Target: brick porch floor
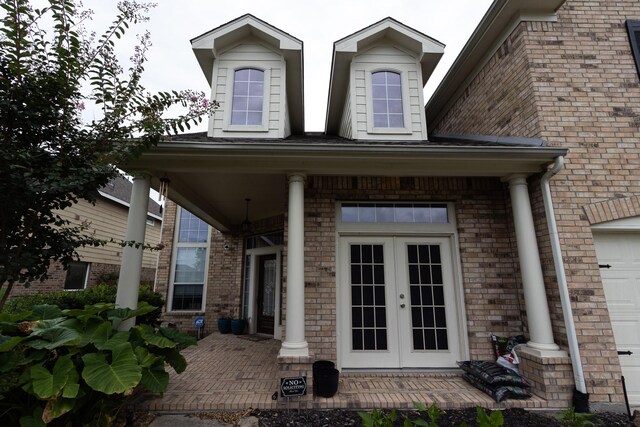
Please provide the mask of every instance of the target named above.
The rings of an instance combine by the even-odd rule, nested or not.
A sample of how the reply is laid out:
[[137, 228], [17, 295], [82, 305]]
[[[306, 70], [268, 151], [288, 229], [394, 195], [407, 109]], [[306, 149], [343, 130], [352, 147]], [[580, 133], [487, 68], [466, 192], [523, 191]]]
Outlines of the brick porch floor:
[[[287, 407], [282, 399], [272, 400], [272, 395], [278, 390], [276, 357], [281, 343], [272, 339], [255, 342], [237, 336], [214, 333], [199, 341], [198, 346], [187, 349], [183, 353], [188, 362], [188, 369], [180, 375], [172, 373], [167, 391], [163, 396], [146, 400], [143, 405], [151, 411], [187, 412], [215, 410], [273, 409]], [[479, 405], [488, 408], [508, 407], [547, 408], [547, 401], [536, 396], [526, 400], [507, 400], [498, 405], [488, 396], [469, 385], [456, 373], [421, 372], [417, 373], [380, 373], [342, 372], [338, 392], [333, 398], [314, 397], [300, 403], [303, 408], [413, 408], [413, 402], [436, 403], [441, 409], [467, 407]], [[298, 402], [291, 401], [291, 407], [298, 407]]]

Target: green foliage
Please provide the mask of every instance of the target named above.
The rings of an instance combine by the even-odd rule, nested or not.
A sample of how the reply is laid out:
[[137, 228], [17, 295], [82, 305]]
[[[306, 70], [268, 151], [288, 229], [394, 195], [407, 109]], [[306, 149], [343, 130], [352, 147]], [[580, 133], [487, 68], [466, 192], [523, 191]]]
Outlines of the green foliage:
[[[82, 309], [88, 305], [93, 305], [99, 303], [115, 303], [117, 287], [101, 284], [78, 291], [62, 291], [50, 293], [43, 293], [13, 297], [4, 307], [3, 312], [15, 314], [30, 310], [35, 306], [39, 305], [48, 304], [57, 306], [61, 309]], [[164, 304], [164, 300], [160, 294], [154, 291], [148, 286], [141, 286], [139, 292], [138, 301], [147, 303], [151, 306], [158, 307], [151, 312], [137, 317], [137, 323], [157, 324], [160, 322], [161, 308]]]
[[165, 369], [165, 361], [179, 373], [187, 366], [180, 350], [197, 343], [194, 338], [173, 329], [158, 328], [148, 325], [138, 325], [127, 331], [119, 331], [114, 327], [124, 319], [150, 312], [155, 308], [143, 302], [137, 310], [119, 310], [113, 304], [99, 303], [82, 309], [62, 310], [55, 306], [41, 305], [19, 314], [0, 313], [0, 424], [22, 426], [65, 425], [84, 425], [107, 426], [128, 398], [136, 390], [164, 393], [168, 384], [168, 374]]
[[595, 427], [596, 425], [591, 419], [593, 416], [593, 414], [585, 413], [580, 413], [576, 412], [574, 407], [568, 408], [559, 415], [559, 418], [565, 425], [573, 427]]
[[364, 427], [393, 427], [393, 424], [397, 418], [397, 414], [395, 410], [385, 413], [374, 408], [371, 413], [365, 412], [357, 412], [362, 421]]
[[[50, 262], [58, 261], [65, 265], [77, 258], [76, 248], [106, 244], [92, 233], [89, 224], [74, 224], [60, 215], [60, 211], [83, 199], [95, 203], [97, 190], [118, 174], [116, 166], [124, 164], [161, 140], [166, 133], [182, 131], [199, 122], [217, 107], [202, 94], [191, 91], [150, 93], [140, 84], [150, 43], [148, 33], [141, 35], [130, 59], [130, 67], [122, 67], [115, 54], [115, 40], [120, 39], [130, 25], [146, 21], [151, 5], [133, 0], [119, 2], [117, 15], [105, 33], [96, 37], [82, 26], [92, 18], [90, 12], [82, 10], [78, 1], [0, 0], [0, 183], [0, 290], [5, 292], [0, 299], [1, 309], [15, 284], [45, 280]], [[101, 109], [90, 122], [84, 122], [81, 115], [86, 103]], [[163, 114], [173, 105], [182, 106], [187, 112], [173, 119], [163, 118]], [[142, 242], [122, 242], [136, 247]], [[34, 7], [32, 1], [44, 8]]]
[[490, 411], [489, 415], [484, 409], [480, 407], [476, 407], [477, 416], [476, 421], [480, 427], [498, 427], [503, 426], [504, 422], [504, 418], [502, 412], [499, 410]]
[[439, 409], [435, 403], [434, 403], [428, 408], [423, 404], [419, 402], [413, 402], [419, 412], [426, 412], [429, 419], [429, 422], [423, 419], [409, 420], [405, 420], [405, 427], [408, 427], [412, 425], [423, 427], [438, 427], [437, 420], [445, 413]]

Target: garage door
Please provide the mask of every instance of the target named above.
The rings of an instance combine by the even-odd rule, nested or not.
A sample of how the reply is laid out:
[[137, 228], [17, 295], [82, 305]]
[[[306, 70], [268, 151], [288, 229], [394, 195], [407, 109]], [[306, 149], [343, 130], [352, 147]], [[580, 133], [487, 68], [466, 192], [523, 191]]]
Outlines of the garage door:
[[618, 351], [623, 374], [625, 378], [630, 402], [635, 405], [640, 404], [640, 232], [596, 232], [594, 236], [599, 265], [610, 265], [610, 268], [601, 268], [604, 289]]

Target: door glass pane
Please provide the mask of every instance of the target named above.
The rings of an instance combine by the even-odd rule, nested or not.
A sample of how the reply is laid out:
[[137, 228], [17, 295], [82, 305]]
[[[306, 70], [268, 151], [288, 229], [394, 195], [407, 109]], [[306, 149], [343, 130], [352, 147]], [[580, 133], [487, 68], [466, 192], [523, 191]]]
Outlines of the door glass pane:
[[263, 296], [262, 294], [263, 304], [262, 314], [265, 316], [273, 317], [275, 313], [275, 299], [276, 277], [276, 260], [274, 259], [264, 261], [264, 273]]
[[352, 317], [351, 322], [352, 350], [387, 350], [386, 309], [383, 252], [383, 245], [367, 244], [350, 244], [351, 295]]
[[446, 316], [444, 302], [444, 286], [442, 282], [442, 271], [440, 245], [415, 244], [417, 245], [407, 245], [407, 252], [408, 268], [410, 279], [410, 293], [413, 350], [448, 350]]

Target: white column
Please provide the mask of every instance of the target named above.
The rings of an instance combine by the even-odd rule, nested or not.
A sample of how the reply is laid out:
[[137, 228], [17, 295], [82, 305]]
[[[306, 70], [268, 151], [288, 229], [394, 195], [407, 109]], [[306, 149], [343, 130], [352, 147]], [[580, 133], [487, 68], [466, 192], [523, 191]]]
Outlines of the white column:
[[530, 338], [526, 346], [538, 351], [542, 356], [544, 352], [553, 352], [559, 349], [554, 341], [548, 305], [536, 237], [526, 178], [524, 175], [515, 175], [508, 178], [515, 228], [525, 302]]
[[[142, 265], [143, 249], [127, 245], [123, 249], [116, 299], [116, 306], [137, 309], [138, 296]], [[130, 242], [144, 243], [146, 227], [150, 186], [150, 177], [146, 175], [140, 175], [134, 177], [126, 230], [125, 241]], [[129, 330], [135, 323], [135, 319], [128, 319], [120, 325], [119, 330]]]
[[304, 306], [305, 302], [304, 289], [304, 190], [305, 176], [301, 174], [291, 174], [289, 178], [288, 230], [287, 257], [286, 315], [286, 336], [280, 350], [280, 356], [308, 356], [308, 344], [305, 339], [305, 313]]

